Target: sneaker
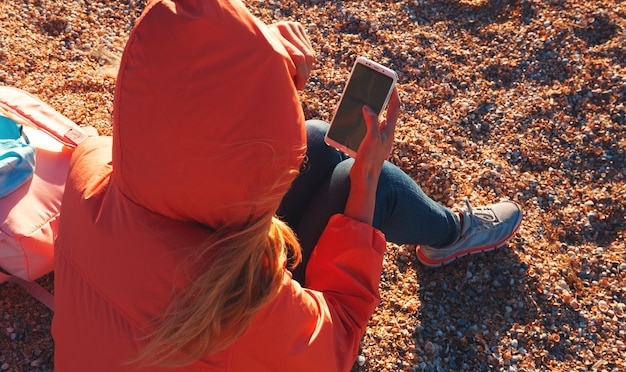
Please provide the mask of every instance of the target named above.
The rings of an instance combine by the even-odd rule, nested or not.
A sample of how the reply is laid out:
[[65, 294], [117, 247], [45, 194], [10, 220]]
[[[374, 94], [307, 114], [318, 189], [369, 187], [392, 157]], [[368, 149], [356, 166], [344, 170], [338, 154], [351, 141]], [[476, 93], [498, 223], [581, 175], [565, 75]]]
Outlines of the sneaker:
[[459, 210], [462, 225], [460, 237], [456, 242], [446, 247], [436, 248], [428, 246], [418, 246], [416, 250], [418, 259], [426, 266], [437, 267], [447, 264], [462, 256], [493, 250], [507, 243], [514, 235], [521, 223], [523, 214], [520, 207], [515, 202], [506, 201], [482, 207], [472, 208], [469, 201], [465, 199], [467, 209]]

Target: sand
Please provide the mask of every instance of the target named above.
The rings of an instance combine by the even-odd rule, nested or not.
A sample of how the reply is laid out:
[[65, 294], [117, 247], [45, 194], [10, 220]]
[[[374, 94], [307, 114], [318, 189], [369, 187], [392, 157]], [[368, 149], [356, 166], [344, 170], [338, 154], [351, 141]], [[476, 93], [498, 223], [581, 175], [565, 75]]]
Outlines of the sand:
[[[416, 180], [427, 194], [446, 206], [459, 205], [465, 196], [476, 206], [510, 198], [523, 206], [525, 217], [520, 231], [504, 249], [462, 258], [443, 268], [427, 268], [416, 262], [415, 247], [389, 244], [380, 286], [382, 300], [370, 322], [352, 371], [497, 371], [574, 370], [621, 371], [626, 369], [626, 272], [624, 199], [626, 192], [624, 169], [626, 138], [626, 4], [617, 0], [428, 0], [406, 1], [246, 1], [253, 13], [265, 21], [294, 20], [303, 23], [318, 54], [314, 72], [301, 96], [305, 117], [329, 120], [354, 59], [361, 54], [397, 70], [400, 76], [398, 87], [404, 105], [391, 160]], [[109, 52], [119, 53], [144, 4], [138, 1], [0, 0], [0, 84], [21, 88], [39, 97], [78, 124], [95, 126], [102, 135], [110, 134], [114, 80], [111, 76]], [[51, 312], [14, 285], [0, 285], [0, 371], [46, 371], [54, 368], [53, 341], [50, 334]], [[38, 281], [53, 292], [53, 273]]]

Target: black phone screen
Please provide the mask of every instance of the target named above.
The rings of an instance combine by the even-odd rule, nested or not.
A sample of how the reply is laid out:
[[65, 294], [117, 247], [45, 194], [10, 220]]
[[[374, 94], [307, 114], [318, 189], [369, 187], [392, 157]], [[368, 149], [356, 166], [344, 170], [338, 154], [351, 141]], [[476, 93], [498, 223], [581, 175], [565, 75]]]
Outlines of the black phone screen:
[[367, 131], [366, 124], [362, 112], [362, 105], [368, 105], [378, 114], [380, 114], [389, 92], [393, 83], [393, 78], [368, 67], [358, 63], [354, 68], [334, 117], [332, 124], [329, 130], [328, 137], [356, 152]]

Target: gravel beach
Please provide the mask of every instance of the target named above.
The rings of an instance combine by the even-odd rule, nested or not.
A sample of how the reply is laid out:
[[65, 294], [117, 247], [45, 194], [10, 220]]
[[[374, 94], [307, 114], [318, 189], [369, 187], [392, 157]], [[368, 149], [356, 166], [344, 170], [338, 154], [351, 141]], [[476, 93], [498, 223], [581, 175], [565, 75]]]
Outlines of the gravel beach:
[[[415, 246], [388, 245], [380, 289], [382, 299], [363, 338], [359, 356], [351, 371], [626, 371], [626, 261], [625, 232], [626, 90], [626, 3], [619, 0], [506, 0], [296, 1], [245, 1], [252, 13], [269, 23], [289, 19], [303, 23], [318, 54], [312, 77], [301, 95], [305, 117], [329, 120], [354, 60], [362, 54], [399, 72], [398, 88], [404, 107], [398, 126], [391, 160], [417, 181], [425, 192], [444, 205], [456, 206], [466, 197], [476, 206], [510, 198], [522, 205], [525, 217], [519, 232], [507, 246], [492, 252], [464, 257], [443, 268], [427, 268], [416, 261]], [[0, 0], [0, 84], [20, 88], [35, 95], [80, 125], [95, 126], [102, 135], [110, 134], [115, 82], [110, 53], [120, 53], [132, 27], [144, 6], [144, 1]], [[46, 371], [54, 369], [51, 312], [14, 284], [0, 284], [0, 371]], [[53, 292], [53, 273], [37, 281]]]

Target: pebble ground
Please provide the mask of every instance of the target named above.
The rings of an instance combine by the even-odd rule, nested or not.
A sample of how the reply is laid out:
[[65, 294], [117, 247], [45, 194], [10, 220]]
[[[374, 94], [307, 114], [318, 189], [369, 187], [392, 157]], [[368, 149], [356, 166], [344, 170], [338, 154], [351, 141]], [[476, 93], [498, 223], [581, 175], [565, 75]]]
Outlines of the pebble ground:
[[[400, 77], [398, 86], [404, 106], [391, 160], [416, 180], [425, 192], [444, 205], [455, 206], [466, 196], [475, 206], [509, 198], [523, 205], [525, 216], [521, 229], [507, 247], [488, 253], [462, 258], [443, 268], [427, 268], [416, 262], [414, 247], [389, 244], [381, 286], [382, 301], [370, 322], [352, 371], [626, 371], [626, 319], [625, 186], [624, 172], [626, 144], [626, 4], [618, 0], [511, 0], [291, 1], [245, 1], [253, 13], [266, 22], [288, 19], [304, 23], [318, 54], [315, 71], [301, 96], [305, 117], [329, 120], [354, 59], [363, 54], [398, 71]], [[111, 53], [119, 52], [145, 2], [132, 0], [109, 1], [0, 0], [0, 84], [21, 88], [37, 96], [79, 124], [95, 126], [102, 134], [110, 134], [114, 79], [109, 65]], [[50, 335], [51, 312], [11, 284], [0, 285], [0, 371], [47, 371], [53, 369], [53, 341]], [[53, 273], [38, 280], [44, 286], [53, 291]]]

